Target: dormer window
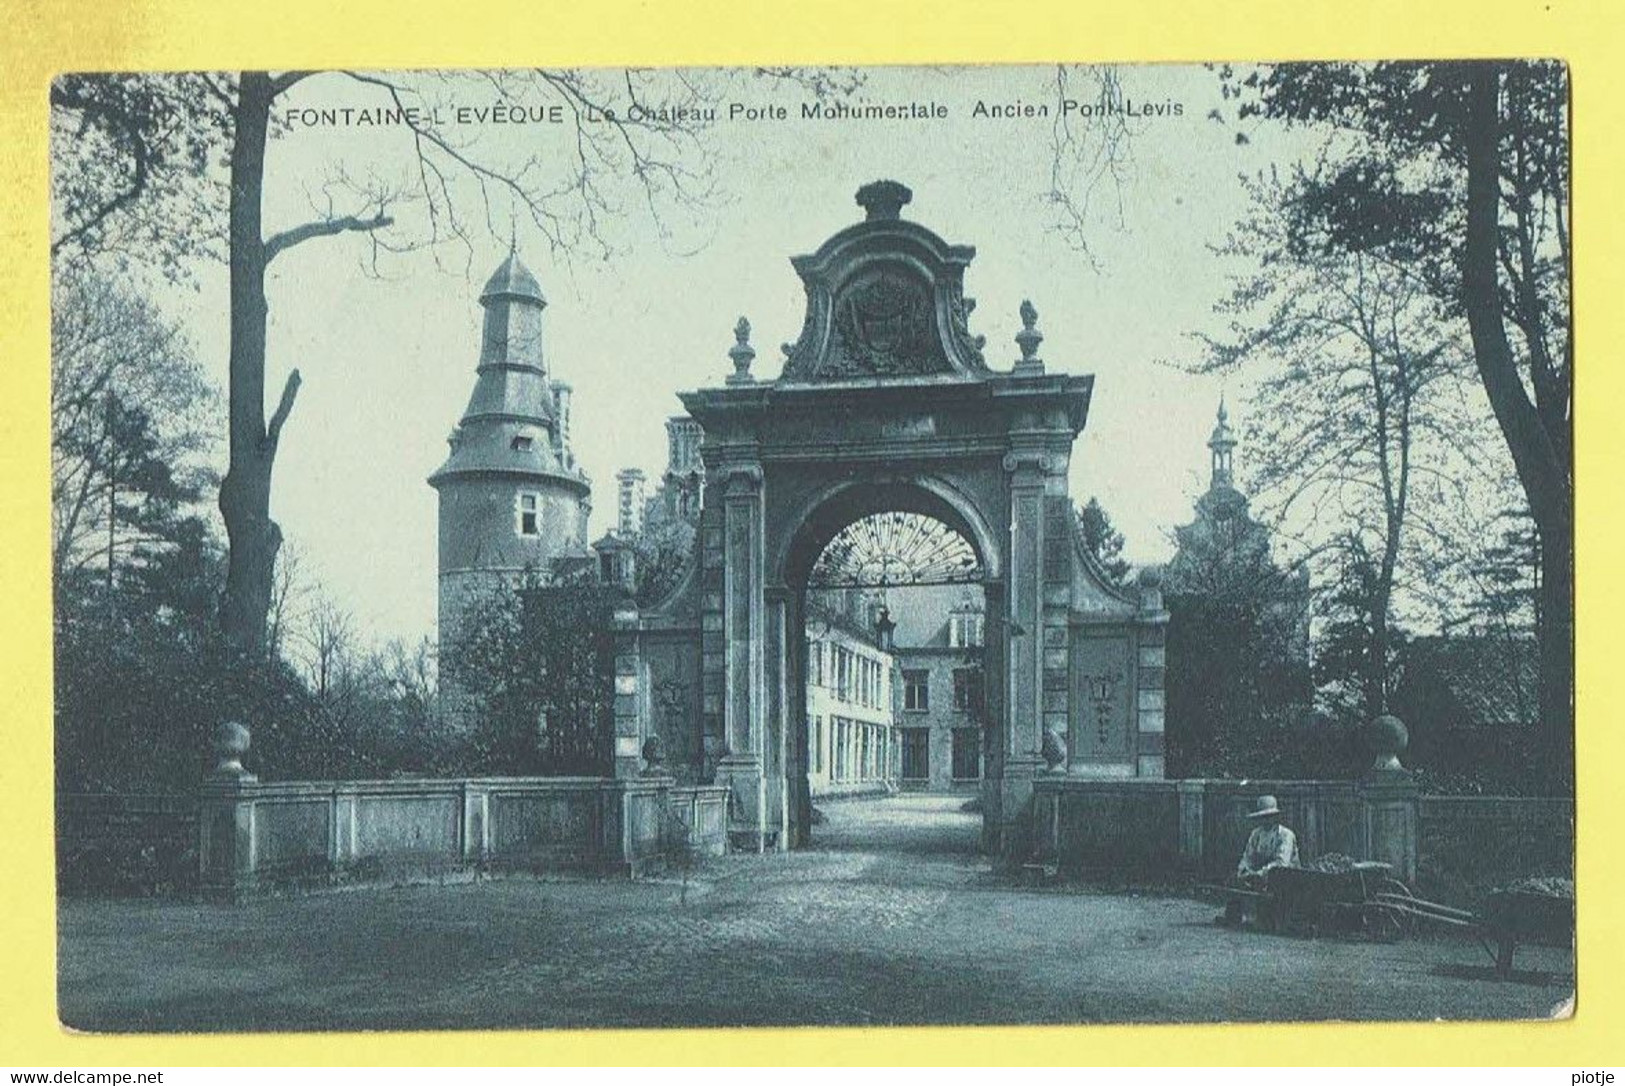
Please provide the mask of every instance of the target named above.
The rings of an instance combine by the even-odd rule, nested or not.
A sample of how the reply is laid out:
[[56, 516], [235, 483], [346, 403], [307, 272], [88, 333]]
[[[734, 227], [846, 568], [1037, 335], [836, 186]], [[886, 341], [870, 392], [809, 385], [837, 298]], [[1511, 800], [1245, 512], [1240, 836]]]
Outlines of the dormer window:
[[521, 536], [539, 536], [540, 515], [539, 510], [539, 495], [533, 492], [523, 492], [518, 495], [516, 511], [516, 531]]
[[951, 615], [950, 634], [950, 646], [956, 648], [974, 648], [983, 646], [983, 614], [966, 611], [957, 611]]
[[526, 435], [518, 435], [511, 439], [510, 446], [513, 451], [522, 452], [527, 452], [531, 451], [534, 445], [534, 441], [533, 437]]

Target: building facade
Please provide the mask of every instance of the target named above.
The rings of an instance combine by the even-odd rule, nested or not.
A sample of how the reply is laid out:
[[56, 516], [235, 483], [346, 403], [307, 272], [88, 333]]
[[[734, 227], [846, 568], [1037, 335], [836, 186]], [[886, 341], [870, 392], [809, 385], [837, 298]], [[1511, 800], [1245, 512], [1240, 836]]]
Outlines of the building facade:
[[[975, 791], [980, 787], [984, 760], [985, 700], [983, 655], [986, 635], [985, 607], [979, 589], [956, 590], [954, 602], [945, 608], [942, 602], [947, 593], [936, 591], [915, 606], [924, 622], [902, 623], [894, 650], [899, 679], [898, 743], [899, 747], [898, 785], [901, 789], [932, 792]], [[923, 636], [912, 631], [923, 626]]]
[[814, 796], [889, 792], [896, 787], [898, 748], [895, 727], [895, 670], [892, 654], [884, 649], [876, 633], [846, 611], [809, 604], [806, 628], [807, 673], [806, 690], [809, 788]]

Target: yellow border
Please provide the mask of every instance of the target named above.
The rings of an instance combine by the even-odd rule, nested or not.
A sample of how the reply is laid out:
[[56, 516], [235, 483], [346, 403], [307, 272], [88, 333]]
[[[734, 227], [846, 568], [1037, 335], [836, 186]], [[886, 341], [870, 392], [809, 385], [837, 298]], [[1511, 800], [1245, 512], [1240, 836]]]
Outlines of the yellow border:
[[[1625, 367], [1611, 356], [1625, 337], [1620, 194], [1625, 192], [1625, 114], [1617, 14], [1613, 0], [1349, 0], [1335, 5], [1314, 0], [1121, 0], [1110, 7], [1058, 0], [1012, 8], [991, 0], [844, 0], [822, 4], [608, 0], [568, 5], [521, 0], [433, 7], [394, 0], [286, 0], [256, 5], [190, 0], [8, 0], [0, 44], [0, 371], [0, 676], [0, 1064], [64, 1067], [97, 1065], [782, 1062], [949, 1063], [1368, 1063], [1621, 1064], [1622, 1002], [1621, 864], [1609, 852], [1620, 826], [1625, 707], [1611, 662], [1622, 647], [1620, 538]], [[1575, 112], [1579, 511], [1580, 996], [1578, 1017], [1566, 1023], [1342, 1026], [1138, 1027], [407, 1034], [102, 1038], [66, 1035], [55, 1022], [48, 552], [47, 85], [58, 70], [781, 63], [972, 62], [1426, 57], [1447, 56], [1558, 56], [1572, 63]]]

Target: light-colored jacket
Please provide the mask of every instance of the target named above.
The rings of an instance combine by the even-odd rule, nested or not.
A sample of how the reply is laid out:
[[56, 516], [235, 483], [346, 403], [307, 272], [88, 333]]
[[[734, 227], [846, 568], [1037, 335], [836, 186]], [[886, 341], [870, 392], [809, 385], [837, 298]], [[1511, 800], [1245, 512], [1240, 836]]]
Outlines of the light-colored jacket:
[[1242, 876], [1264, 874], [1276, 867], [1298, 865], [1298, 854], [1295, 833], [1283, 825], [1275, 824], [1256, 827], [1250, 834], [1236, 873]]

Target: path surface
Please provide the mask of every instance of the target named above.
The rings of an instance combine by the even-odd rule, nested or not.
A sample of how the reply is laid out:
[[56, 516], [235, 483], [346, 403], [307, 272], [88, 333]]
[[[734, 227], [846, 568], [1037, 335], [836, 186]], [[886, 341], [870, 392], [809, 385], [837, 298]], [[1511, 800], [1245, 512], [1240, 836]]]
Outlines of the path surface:
[[1214, 928], [1212, 906], [1178, 898], [1018, 888], [995, 876], [974, 851], [980, 817], [960, 811], [960, 797], [914, 797], [828, 803], [816, 847], [789, 855], [733, 856], [708, 863], [688, 881], [501, 880], [459, 885], [357, 890], [261, 901], [235, 907], [157, 902], [65, 902], [60, 911], [60, 1010], [65, 1023], [90, 1030], [241, 1030], [792, 1024], [968, 1023], [1543, 1017], [1572, 991], [1572, 955], [1540, 948], [1519, 952], [1519, 967], [1556, 974], [1504, 982], [1488, 979], [1484, 952], [1466, 941], [1425, 939], [1391, 945], [1283, 938]]

